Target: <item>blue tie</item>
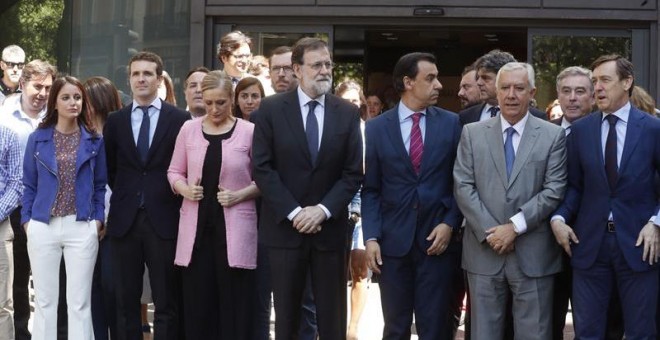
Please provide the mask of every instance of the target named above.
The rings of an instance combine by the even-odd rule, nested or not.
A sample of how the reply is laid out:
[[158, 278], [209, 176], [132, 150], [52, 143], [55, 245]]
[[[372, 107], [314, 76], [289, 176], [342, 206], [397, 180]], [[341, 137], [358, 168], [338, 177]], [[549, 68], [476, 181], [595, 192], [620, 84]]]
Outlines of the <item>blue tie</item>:
[[497, 116], [497, 114], [499, 111], [500, 110], [499, 107], [495, 106], [493, 106], [488, 109], [491, 118]]
[[606, 141], [605, 152], [605, 168], [609, 186], [612, 193], [615, 189], [615, 188], [618, 177], [617, 154], [617, 134], [615, 126], [618, 120], [618, 117], [612, 114], [608, 114], [606, 118], [609, 124], [609, 130]]
[[137, 150], [141, 160], [145, 164], [146, 164], [149, 147], [149, 140], [150, 120], [148, 112], [149, 106], [140, 106], [140, 108], [143, 112], [143, 116], [141, 125], [139, 131], [137, 143]]
[[505, 159], [506, 163], [507, 179], [510, 177], [513, 165], [515, 158], [515, 154], [512, 140], [513, 134], [517, 131], [512, 127], [508, 127], [505, 131], [507, 134], [506, 140], [504, 145]]
[[313, 100], [308, 103], [309, 111], [306, 120], [306, 135], [307, 139], [308, 147], [310, 153], [312, 164], [315, 164], [318, 153], [318, 143], [319, 139], [318, 130], [319, 132], [318, 123], [316, 117], [314, 113], [314, 110], [318, 102]]

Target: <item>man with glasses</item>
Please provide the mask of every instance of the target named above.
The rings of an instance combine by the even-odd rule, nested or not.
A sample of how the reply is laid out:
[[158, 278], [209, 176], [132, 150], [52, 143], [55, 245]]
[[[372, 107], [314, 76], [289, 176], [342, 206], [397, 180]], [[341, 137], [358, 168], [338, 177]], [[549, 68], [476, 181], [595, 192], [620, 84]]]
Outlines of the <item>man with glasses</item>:
[[11, 45], [3, 48], [0, 64], [0, 68], [3, 72], [3, 76], [0, 80], [0, 105], [4, 102], [5, 97], [14, 93], [20, 92], [19, 82], [25, 62], [25, 53], [22, 48], [16, 45]]
[[298, 85], [298, 81], [294, 76], [291, 59], [292, 51], [290, 47], [286, 46], [281, 46], [273, 49], [269, 62], [272, 87], [276, 93], [280, 93], [292, 90]]
[[[21, 164], [29, 135], [36, 129], [45, 115], [49, 92], [56, 74], [56, 68], [45, 61], [39, 60], [33, 60], [25, 65], [22, 70], [19, 82], [22, 94], [8, 97], [0, 108], [0, 123], [9, 127], [17, 134], [20, 148]], [[11, 223], [14, 233], [13, 253], [14, 259], [14, 272], [13, 289], [14, 309], [15, 339], [30, 339], [31, 335], [28, 329], [28, 323], [30, 316], [29, 291], [28, 287], [30, 271], [30, 264], [27, 249], [27, 238], [24, 230], [20, 225], [20, 206], [10, 216]]]
[[317, 312], [319, 336], [321, 340], [346, 338], [346, 278], [345, 241], [348, 225], [348, 204], [358, 190], [362, 175], [362, 152], [358, 108], [331, 93], [333, 63], [326, 42], [316, 38], [303, 38], [297, 42], [292, 51], [292, 69], [300, 83], [296, 90], [265, 98], [257, 112], [252, 152], [254, 169], [253, 176], [262, 193], [262, 199], [259, 234], [268, 247], [271, 267], [275, 269], [271, 274], [276, 314], [275, 327], [277, 340], [297, 338], [300, 321], [301, 302], [305, 285], [305, 277], [310, 271]]
[[250, 45], [251, 45], [251, 41], [250, 37], [239, 31], [233, 31], [222, 37], [217, 47], [217, 55], [219, 60], [224, 66], [223, 70], [231, 77], [233, 86], [235, 88], [237, 84], [247, 73], [252, 57]]

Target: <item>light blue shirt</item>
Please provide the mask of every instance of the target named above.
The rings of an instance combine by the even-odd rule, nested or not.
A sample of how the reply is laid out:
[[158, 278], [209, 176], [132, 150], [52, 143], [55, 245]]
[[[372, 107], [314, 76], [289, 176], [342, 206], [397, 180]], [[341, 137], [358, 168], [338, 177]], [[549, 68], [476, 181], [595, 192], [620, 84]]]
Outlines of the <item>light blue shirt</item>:
[[21, 169], [27, 143], [30, 134], [35, 131], [45, 116], [46, 112], [46, 105], [39, 113], [36, 119], [30, 117], [23, 111], [21, 103], [22, 94], [16, 94], [6, 98], [5, 102], [0, 108], [0, 124], [8, 127], [17, 134], [20, 148], [21, 162]]
[[[160, 112], [162, 105], [161, 98], [156, 97], [149, 107], [148, 112], [150, 120], [149, 141], [149, 147], [151, 145], [156, 128], [159, 117]], [[137, 142], [140, 128], [143, 118], [143, 112], [138, 103], [134, 100], [132, 105], [131, 118], [131, 123], [134, 140], [137, 147]]]
[[320, 143], [321, 143], [324, 124], [324, 114], [325, 94], [313, 99], [308, 96], [304, 93], [300, 87], [297, 88], [300, 109], [302, 114], [303, 125], [306, 132], [306, 126], [307, 118], [309, 110], [309, 101], [314, 100], [318, 103], [314, 109], [314, 113], [317, 119], [318, 127], [318, 147], [320, 150]]
[[422, 114], [419, 124], [423, 141], [425, 141], [425, 128], [426, 108], [422, 111], [414, 111], [404, 105], [403, 102], [399, 102], [398, 109], [398, 115], [400, 126], [401, 133], [405, 148], [408, 153], [410, 148], [410, 136], [413, 124], [412, 115], [417, 112], [421, 112]]

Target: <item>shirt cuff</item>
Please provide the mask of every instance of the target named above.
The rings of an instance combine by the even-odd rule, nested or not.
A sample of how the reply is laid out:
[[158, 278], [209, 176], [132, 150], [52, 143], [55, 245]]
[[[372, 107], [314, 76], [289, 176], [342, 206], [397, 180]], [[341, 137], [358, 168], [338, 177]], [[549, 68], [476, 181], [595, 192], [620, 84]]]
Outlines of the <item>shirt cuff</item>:
[[292, 220], [296, 217], [295, 216], [303, 209], [299, 206], [297, 207], [287, 215], [287, 217], [290, 221], [294, 221]]
[[555, 220], [559, 220], [563, 223], [567, 223], [566, 222], [563, 216], [559, 215], [553, 215], [550, 220], [551, 222]]
[[514, 229], [516, 233], [520, 235], [521, 234], [525, 233], [527, 229], [527, 225], [524, 217], [524, 213], [521, 211], [515, 215], [510, 218], [510, 220], [513, 224]]
[[331, 214], [329, 210], [322, 204], [318, 204], [318, 208], [319, 206], [324, 212], [326, 216], [326, 220], [331, 218], [332, 215]]
[[660, 215], [656, 215], [651, 217], [650, 222], [652, 222], [658, 227], [660, 227]]

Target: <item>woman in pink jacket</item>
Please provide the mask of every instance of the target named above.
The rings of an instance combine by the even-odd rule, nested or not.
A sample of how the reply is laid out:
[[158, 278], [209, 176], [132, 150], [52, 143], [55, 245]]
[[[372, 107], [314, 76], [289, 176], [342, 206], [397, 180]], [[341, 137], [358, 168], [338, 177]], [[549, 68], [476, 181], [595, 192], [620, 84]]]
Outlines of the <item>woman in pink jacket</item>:
[[257, 232], [257, 220], [255, 199], [260, 194], [251, 177], [251, 147], [254, 124], [232, 116], [233, 94], [231, 79], [222, 71], [212, 71], [202, 80], [202, 94], [207, 114], [184, 124], [178, 136], [168, 174], [168, 178], [175, 192], [184, 197], [181, 209], [175, 264], [184, 267], [182, 273], [185, 334], [187, 339], [250, 339], [252, 312], [251, 303], [255, 288], [254, 273], [256, 266]]

